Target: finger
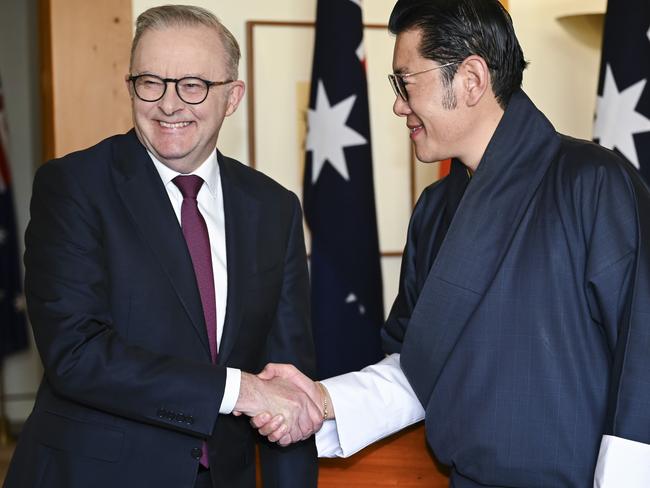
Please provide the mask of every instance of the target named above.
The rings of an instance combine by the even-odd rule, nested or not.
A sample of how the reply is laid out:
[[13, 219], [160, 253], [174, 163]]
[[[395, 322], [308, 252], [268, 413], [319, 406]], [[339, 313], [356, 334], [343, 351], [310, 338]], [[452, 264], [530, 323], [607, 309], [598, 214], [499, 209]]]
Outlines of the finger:
[[261, 372], [257, 374], [257, 377], [264, 380], [269, 380], [275, 377], [276, 375], [276, 371], [275, 364], [269, 362]]
[[262, 371], [257, 376], [262, 379], [271, 379], [278, 376], [287, 379], [301, 373], [292, 365], [288, 364], [268, 363]]
[[303, 440], [311, 436], [314, 430], [314, 426], [309, 416], [304, 412], [300, 412], [298, 417], [295, 421], [294, 427], [290, 429], [289, 432], [291, 436], [294, 441]]
[[289, 429], [287, 425], [286, 424], [282, 424], [277, 430], [271, 433], [267, 436], [268, 440], [272, 442], [276, 442], [278, 441], [287, 435], [289, 435]]
[[272, 419], [264, 425], [263, 425], [258, 428], [258, 432], [262, 435], [266, 437], [272, 433], [276, 431], [285, 423], [285, 419], [282, 415], [278, 415]]
[[271, 419], [272, 418], [270, 413], [266, 412], [262, 412], [250, 419], [250, 422], [253, 427], [258, 429], [268, 423]]
[[237, 416], [241, 416], [242, 414], [242, 412], [235, 410], [231, 411], [232, 415]]
[[288, 435], [286, 435], [283, 437], [277, 442], [279, 445], [284, 447], [289, 445], [293, 442], [294, 442], [290, 436]]

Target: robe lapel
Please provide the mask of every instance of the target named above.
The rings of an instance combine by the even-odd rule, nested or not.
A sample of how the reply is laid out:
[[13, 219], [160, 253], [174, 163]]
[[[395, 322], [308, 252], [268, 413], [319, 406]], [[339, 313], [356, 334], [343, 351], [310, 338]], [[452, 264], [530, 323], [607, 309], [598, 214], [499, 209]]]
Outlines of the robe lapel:
[[240, 329], [245, 306], [255, 306], [255, 304], [246, 304], [246, 278], [253, 273], [257, 251], [257, 233], [259, 217], [259, 204], [257, 199], [247, 191], [245, 184], [239, 178], [235, 170], [236, 162], [218, 153], [220, 172], [224, 203], [228, 279], [228, 291], [226, 312], [223, 331], [217, 360], [218, 364], [225, 364], [236, 342]]
[[517, 229], [545, 173], [559, 149], [559, 138], [550, 123], [534, 106], [522, 91], [514, 95], [460, 203], [421, 291], [410, 320], [401, 355], [402, 366], [421, 402], [426, 406], [443, 368], [466, 325], [479, 305], [501, 264]]
[[132, 130], [115, 145], [114, 156], [115, 178], [117, 190], [133, 220], [141, 238], [145, 241], [159, 262], [189, 317], [196, 333], [199, 337], [209, 359], [209, 346], [199, 293], [190, 256], [179, 224], [164, 187], [150, 158]]

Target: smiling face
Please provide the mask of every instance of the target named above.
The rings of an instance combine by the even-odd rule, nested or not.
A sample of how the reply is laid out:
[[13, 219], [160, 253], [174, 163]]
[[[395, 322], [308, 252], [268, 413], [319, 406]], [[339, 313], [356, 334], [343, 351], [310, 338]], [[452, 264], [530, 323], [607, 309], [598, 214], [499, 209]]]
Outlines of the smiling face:
[[[444, 84], [441, 69], [435, 69], [430, 71], [413, 76], [404, 79], [409, 99], [408, 103], [396, 96], [393, 108], [395, 114], [405, 118], [418, 160], [425, 162], [433, 162], [453, 157], [460, 157], [462, 153], [462, 143], [466, 114], [463, 109], [462, 103], [458, 103], [459, 74], [455, 76], [450, 86]], [[418, 29], [405, 31], [397, 35], [394, 51], [393, 62], [394, 72], [398, 74], [414, 73], [437, 67], [437, 63], [420, 55], [419, 50], [421, 35]]]
[[[168, 83], [165, 95], [157, 102], [144, 102], [135, 95], [131, 82], [127, 82], [132, 102], [132, 112], [135, 130], [140, 141], [157, 159], [170, 168], [181, 173], [188, 173], [196, 169], [215, 149], [223, 119], [235, 111], [244, 93], [244, 84], [240, 81], [221, 86], [212, 86], [205, 101], [197, 105], [187, 104], [179, 98], [172, 83]], [[230, 79], [227, 56], [218, 33], [207, 26], [197, 25], [150, 29], [142, 35], [133, 54], [131, 75], [152, 74], [165, 78], [196, 77], [211, 81], [221, 81]]]

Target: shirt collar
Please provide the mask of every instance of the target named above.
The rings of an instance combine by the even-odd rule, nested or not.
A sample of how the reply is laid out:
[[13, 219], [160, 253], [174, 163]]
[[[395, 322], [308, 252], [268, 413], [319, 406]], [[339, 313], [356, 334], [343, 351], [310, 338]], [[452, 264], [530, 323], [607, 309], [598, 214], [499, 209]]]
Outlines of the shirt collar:
[[[218, 188], [220, 177], [216, 148], [205, 161], [194, 171], [188, 174], [196, 175], [202, 178], [209, 191], [213, 197], [217, 197]], [[158, 160], [151, 152], [147, 150], [148, 153], [153, 162], [156, 169], [165, 187], [177, 176], [182, 174], [170, 168]]]

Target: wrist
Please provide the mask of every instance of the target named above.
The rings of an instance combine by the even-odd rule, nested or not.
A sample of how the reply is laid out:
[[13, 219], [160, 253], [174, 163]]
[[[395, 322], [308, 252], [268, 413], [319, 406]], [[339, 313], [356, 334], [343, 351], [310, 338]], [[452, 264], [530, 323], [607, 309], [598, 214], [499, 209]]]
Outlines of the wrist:
[[323, 421], [334, 419], [334, 414], [333, 407], [329, 393], [326, 387], [320, 382], [315, 382], [320, 392], [321, 401], [319, 407], [321, 409]]
[[239, 394], [235, 406], [234, 410], [244, 413], [249, 414], [254, 411], [258, 403], [256, 397], [259, 390], [257, 383], [262, 381], [254, 375], [242, 371], [241, 374]]

